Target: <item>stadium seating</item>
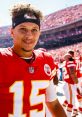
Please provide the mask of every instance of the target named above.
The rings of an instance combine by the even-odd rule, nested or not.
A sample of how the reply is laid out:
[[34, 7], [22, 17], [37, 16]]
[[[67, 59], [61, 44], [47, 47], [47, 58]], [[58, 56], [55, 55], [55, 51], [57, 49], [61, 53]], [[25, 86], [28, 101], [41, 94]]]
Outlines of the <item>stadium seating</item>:
[[42, 31], [47, 30], [54, 28], [56, 28], [70, 23], [74, 22], [78, 20], [81, 20], [82, 18], [82, 4], [78, 5], [76, 5], [72, 7], [69, 7], [65, 9], [58, 11], [54, 13], [50, 14], [46, 16], [45, 17], [41, 27]]

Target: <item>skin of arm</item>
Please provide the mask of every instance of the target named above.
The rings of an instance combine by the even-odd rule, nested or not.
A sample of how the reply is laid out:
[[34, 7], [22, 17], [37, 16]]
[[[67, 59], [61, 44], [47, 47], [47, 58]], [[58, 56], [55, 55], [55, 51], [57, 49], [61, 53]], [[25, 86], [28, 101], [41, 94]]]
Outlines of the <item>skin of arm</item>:
[[46, 104], [48, 108], [52, 115], [52, 117], [61, 117], [59, 116], [63, 117], [67, 117], [65, 112], [63, 108], [57, 98], [56, 100], [55, 100], [51, 102], [46, 102]]
[[50, 83], [46, 90], [46, 104], [48, 108], [52, 115], [52, 117], [67, 117], [65, 112], [57, 97], [56, 90], [56, 85], [54, 85], [53, 78], [50, 82]]
[[69, 70], [70, 76], [76, 85], [78, 82], [78, 81], [76, 73], [75, 67], [70, 67]]

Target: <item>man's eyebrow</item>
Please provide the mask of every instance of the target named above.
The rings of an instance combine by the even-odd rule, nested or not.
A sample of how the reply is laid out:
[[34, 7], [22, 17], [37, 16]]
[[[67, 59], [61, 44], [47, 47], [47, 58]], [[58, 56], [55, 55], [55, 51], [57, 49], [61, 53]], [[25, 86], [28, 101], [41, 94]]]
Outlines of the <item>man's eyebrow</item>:
[[27, 27], [25, 26], [21, 24], [20, 27]]

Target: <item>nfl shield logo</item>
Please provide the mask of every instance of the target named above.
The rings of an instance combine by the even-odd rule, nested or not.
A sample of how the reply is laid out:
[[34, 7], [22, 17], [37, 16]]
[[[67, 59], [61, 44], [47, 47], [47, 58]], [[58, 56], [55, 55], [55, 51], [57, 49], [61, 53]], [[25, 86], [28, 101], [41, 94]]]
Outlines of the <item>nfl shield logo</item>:
[[28, 71], [29, 69], [29, 73], [33, 74], [34, 72], [34, 67], [30, 66], [32, 67], [29, 67]]

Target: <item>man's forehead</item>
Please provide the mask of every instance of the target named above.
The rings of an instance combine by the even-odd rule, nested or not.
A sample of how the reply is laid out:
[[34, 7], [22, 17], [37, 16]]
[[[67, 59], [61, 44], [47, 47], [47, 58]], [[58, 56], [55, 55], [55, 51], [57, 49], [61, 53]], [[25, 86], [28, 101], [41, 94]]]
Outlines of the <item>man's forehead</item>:
[[29, 28], [29, 29], [33, 27], [34, 28], [39, 28], [39, 26], [37, 24], [29, 22], [25, 22], [18, 25], [21, 29], [21, 27], [25, 28]]

